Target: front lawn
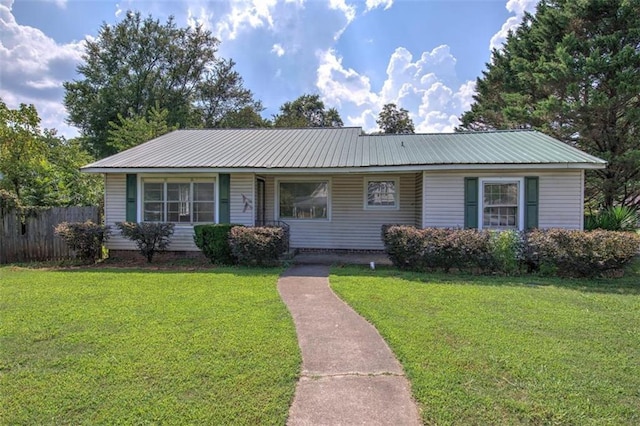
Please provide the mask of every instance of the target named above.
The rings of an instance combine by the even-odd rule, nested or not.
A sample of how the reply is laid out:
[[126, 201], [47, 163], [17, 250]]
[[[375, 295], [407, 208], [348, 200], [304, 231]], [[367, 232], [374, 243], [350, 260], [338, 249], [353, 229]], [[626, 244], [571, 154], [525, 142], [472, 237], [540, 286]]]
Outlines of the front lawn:
[[279, 270], [247, 270], [225, 269], [197, 272], [92, 270], [52, 271], [0, 268], [0, 424], [284, 424], [295, 387], [301, 361], [294, 327], [289, 314], [278, 295], [276, 286]]
[[637, 263], [634, 270], [621, 280], [574, 281], [538, 277], [506, 278], [401, 273], [391, 269], [374, 271], [353, 267], [332, 269], [331, 286], [340, 296], [377, 327], [403, 365], [411, 383], [414, 396], [421, 406], [425, 424], [505, 424], [607, 424], [640, 424], [640, 270]]

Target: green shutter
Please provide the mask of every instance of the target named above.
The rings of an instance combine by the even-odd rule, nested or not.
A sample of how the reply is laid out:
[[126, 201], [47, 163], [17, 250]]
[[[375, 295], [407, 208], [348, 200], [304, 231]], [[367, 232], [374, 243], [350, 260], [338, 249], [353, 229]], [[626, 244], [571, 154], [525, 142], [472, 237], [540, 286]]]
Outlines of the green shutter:
[[464, 180], [464, 198], [465, 196], [464, 204], [464, 228], [478, 228], [478, 178], [474, 177], [466, 177]]
[[126, 222], [137, 222], [137, 174], [126, 174]]
[[524, 195], [525, 201], [525, 210], [524, 214], [525, 230], [534, 229], [538, 227], [538, 215], [539, 193], [539, 177], [525, 177], [525, 191]]
[[219, 223], [230, 223], [230, 174], [219, 174]]

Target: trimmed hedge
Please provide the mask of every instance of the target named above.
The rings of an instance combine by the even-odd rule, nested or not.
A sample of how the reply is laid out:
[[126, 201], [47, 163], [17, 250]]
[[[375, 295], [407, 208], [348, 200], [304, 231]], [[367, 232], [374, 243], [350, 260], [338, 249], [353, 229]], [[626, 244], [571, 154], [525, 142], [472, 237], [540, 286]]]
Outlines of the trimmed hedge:
[[237, 224], [209, 224], [207, 225], [198, 225], [194, 226], [194, 241], [196, 245], [211, 262], [215, 264], [224, 264], [228, 265], [236, 263], [232, 253], [229, 241], [229, 236], [231, 229], [237, 226], [244, 226]]
[[491, 231], [487, 230], [430, 228], [420, 229], [411, 226], [385, 225], [382, 232], [386, 251], [394, 265], [399, 268], [420, 271], [442, 270], [447, 271], [453, 268], [484, 273], [516, 274], [522, 272], [526, 266], [529, 270], [568, 276], [593, 277], [610, 270], [623, 268], [637, 255], [640, 248], [640, 235], [634, 233], [597, 230], [589, 232], [558, 229], [535, 230], [525, 234], [512, 231]]
[[56, 235], [62, 238], [70, 249], [74, 250], [80, 259], [87, 262], [93, 262], [101, 257], [102, 251], [102, 244], [109, 238], [109, 227], [88, 220], [84, 222], [63, 222], [56, 226], [54, 230]]
[[556, 274], [561, 276], [590, 277], [598, 276], [607, 271], [621, 269], [625, 266], [637, 255], [640, 248], [640, 235], [632, 232], [597, 230], [587, 232], [572, 230], [554, 229], [534, 230], [527, 234], [527, 261], [534, 269], [546, 274]]
[[229, 239], [230, 248], [233, 255], [239, 264], [247, 266], [273, 266], [278, 264], [279, 257], [287, 250], [288, 244], [288, 233], [286, 229], [281, 227], [234, 227], [230, 230]]

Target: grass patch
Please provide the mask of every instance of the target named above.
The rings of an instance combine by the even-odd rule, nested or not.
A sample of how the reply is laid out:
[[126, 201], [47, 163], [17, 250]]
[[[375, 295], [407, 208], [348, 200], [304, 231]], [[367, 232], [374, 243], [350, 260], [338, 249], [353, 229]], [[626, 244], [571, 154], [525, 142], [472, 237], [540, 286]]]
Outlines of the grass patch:
[[624, 279], [587, 281], [532, 277], [508, 278], [405, 273], [391, 269], [372, 271], [356, 267], [334, 268], [330, 277], [331, 284], [336, 293], [376, 326], [403, 365], [411, 383], [414, 396], [422, 408], [423, 421], [427, 424], [640, 424], [640, 269], [636, 261]]
[[0, 424], [284, 424], [295, 387], [301, 360], [293, 323], [277, 292], [276, 286], [279, 270], [221, 269], [193, 272], [104, 270], [92, 269], [49, 271], [0, 267]]

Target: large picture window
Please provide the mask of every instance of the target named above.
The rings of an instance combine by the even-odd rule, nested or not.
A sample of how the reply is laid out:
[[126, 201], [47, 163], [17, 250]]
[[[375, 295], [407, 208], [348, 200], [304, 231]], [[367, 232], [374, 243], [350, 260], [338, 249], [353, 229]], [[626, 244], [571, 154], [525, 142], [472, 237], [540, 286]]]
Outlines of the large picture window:
[[329, 185], [329, 181], [303, 181], [289, 182], [283, 181], [279, 183], [279, 217], [283, 219], [328, 219], [328, 207]]
[[143, 221], [152, 222], [195, 223], [209, 223], [215, 221], [215, 182], [211, 180], [203, 180], [191, 181], [187, 180], [163, 181], [149, 179], [143, 181], [143, 208], [142, 217]]
[[398, 179], [387, 179], [365, 178], [365, 209], [394, 209], [398, 208]]
[[481, 219], [482, 228], [489, 229], [513, 229], [517, 230], [522, 229], [523, 213], [521, 187], [521, 180], [483, 180], [481, 186], [481, 198], [482, 202]]

